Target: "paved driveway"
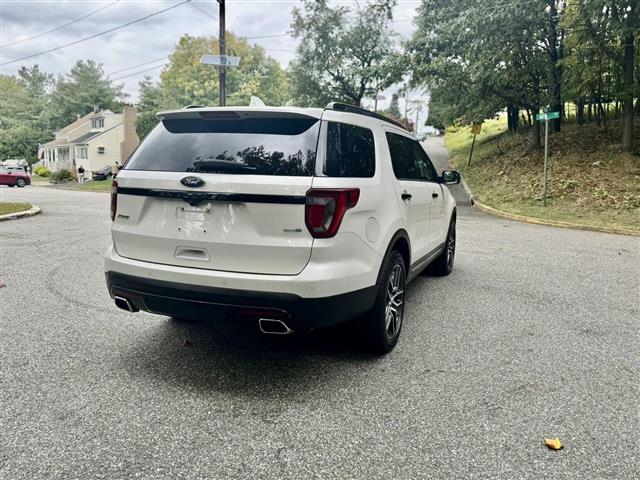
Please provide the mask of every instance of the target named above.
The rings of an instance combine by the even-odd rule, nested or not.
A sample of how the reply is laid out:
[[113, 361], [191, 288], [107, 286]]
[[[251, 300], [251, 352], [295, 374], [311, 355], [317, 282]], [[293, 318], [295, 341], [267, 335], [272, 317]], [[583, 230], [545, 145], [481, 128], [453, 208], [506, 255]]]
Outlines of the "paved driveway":
[[[109, 244], [108, 195], [34, 187], [17, 190], [1, 187], [2, 200], [33, 201], [44, 209], [40, 216], [0, 224], [0, 314], [0, 479], [90, 478], [288, 478], [385, 479], [444, 478], [547, 478], [604, 479], [637, 478], [639, 473], [640, 431], [639, 239], [630, 237], [549, 228], [497, 219], [462, 209], [459, 219], [459, 243], [455, 271], [447, 278], [420, 277], [410, 287], [403, 335], [395, 352], [383, 358], [370, 357], [359, 348], [357, 333], [341, 327], [298, 338], [274, 338], [205, 323], [181, 323], [142, 313], [131, 315], [114, 308], [104, 286], [101, 256]], [[559, 436], [568, 446], [561, 452], [548, 451], [542, 444], [544, 436]]]

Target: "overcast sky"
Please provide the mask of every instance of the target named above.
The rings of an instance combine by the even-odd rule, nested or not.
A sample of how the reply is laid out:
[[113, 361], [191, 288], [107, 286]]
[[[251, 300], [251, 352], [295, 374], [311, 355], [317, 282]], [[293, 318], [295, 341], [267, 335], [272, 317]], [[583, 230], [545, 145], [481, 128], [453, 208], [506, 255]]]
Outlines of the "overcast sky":
[[[15, 74], [21, 65], [39, 64], [43, 70], [56, 74], [65, 74], [78, 59], [92, 59], [103, 64], [105, 72], [124, 86], [132, 101], [137, 99], [138, 82], [145, 74], [157, 79], [162, 68], [156, 68], [172, 50], [182, 35], [218, 35], [218, 23], [211, 17], [218, 18], [218, 3], [214, 0], [192, 0], [192, 1], [132, 25], [56, 51], [0, 67], [1, 74]], [[0, 0], [0, 46], [0, 63], [10, 62], [15, 59], [60, 46], [118, 26], [177, 4], [183, 0], [107, 0], [103, 1], [83, 0], [30, 0]], [[239, 36], [252, 37], [285, 34], [290, 30], [292, 8], [302, 2], [286, 0], [268, 1], [226, 0], [227, 30]], [[249, 40], [264, 47], [267, 53], [286, 67], [294, 55], [296, 40], [287, 35]], [[419, 1], [399, 1], [394, 11], [393, 29], [402, 37], [408, 37], [414, 29], [412, 21]], [[59, 30], [33, 39], [10, 45], [59, 27], [103, 7], [106, 8]], [[333, 1], [350, 5], [354, 5], [353, 1]]]

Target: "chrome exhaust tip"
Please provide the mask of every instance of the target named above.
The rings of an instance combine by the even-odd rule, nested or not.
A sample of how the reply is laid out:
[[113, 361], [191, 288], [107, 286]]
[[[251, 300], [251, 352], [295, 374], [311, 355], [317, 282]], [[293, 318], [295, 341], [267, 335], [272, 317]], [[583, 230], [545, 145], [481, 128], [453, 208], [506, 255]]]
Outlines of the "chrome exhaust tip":
[[259, 327], [261, 332], [265, 334], [286, 335], [293, 333], [294, 331], [287, 326], [283, 321], [278, 319], [260, 318], [258, 321]]
[[139, 310], [134, 306], [133, 306], [129, 300], [123, 297], [117, 296], [115, 296], [114, 299], [116, 306], [117, 306], [121, 309], [126, 310], [130, 312], [136, 312]]

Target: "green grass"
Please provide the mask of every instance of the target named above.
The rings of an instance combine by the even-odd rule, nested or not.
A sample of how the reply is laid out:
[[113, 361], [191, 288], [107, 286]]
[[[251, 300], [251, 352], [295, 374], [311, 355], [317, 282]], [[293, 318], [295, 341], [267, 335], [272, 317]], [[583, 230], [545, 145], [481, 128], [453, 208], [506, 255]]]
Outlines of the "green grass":
[[50, 177], [42, 177], [38, 175], [32, 173], [31, 178], [32, 183], [44, 183], [49, 181], [50, 179]]
[[64, 187], [75, 190], [89, 191], [106, 192], [110, 192], [112, 183], [111, 179], [106, 180], [94, 181], [87, 181], [81, 185], [76, 183], [71, 183]]
[[452, 156], [452, 162], [460, 171], [476, 197], [488, 205], [507, 212], [538, 218], [570, 222], [589, 225], [640, 231], [640, 157], [619, 151], [619, 127], [612, 121], [607, 130], [592, 125], [564, 124], [561, 133], [551, 135], [548, 178], [549, 193], [546, 207], [542, 206], [544, 152], [531, 148], [530, 134], [507, 134], [505, 119], [484, 122], [482, 134], [478, 135], [471, 165], [467, 165], [472, 138], [469, 127], [448, 129], [444, 141]]
[[20, 203], [0, 202], [0, 215], [3, 215], [13, 213], [20, 212], [31, 209], [32, 205], [29, 203]]

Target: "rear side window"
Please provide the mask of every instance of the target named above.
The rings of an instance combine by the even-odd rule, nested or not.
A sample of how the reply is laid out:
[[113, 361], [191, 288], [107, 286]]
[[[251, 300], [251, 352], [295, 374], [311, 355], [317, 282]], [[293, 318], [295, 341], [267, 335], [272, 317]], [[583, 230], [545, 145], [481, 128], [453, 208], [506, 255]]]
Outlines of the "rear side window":
[[311, 176], [314, 171], [320, 120], [309, 117], [262, 117], [258, 118], [209, 118], [165, 119], [148, 136], [132, 156], [125, 168], [131, 170], [213, 173], [290, 176]]
[[435, 172], [427, 155], [417, 141], [404, 136], [388, 132], [386, 135], [395, 176], [399, 179], [408, 180], [434, 181], [435, 177]]
[[328, 122], [326, 162], [322, 173], [330, 177], [373, 177], [375, 170], [375, 152], [373, 132], [366, 128], [348, 124], [333, 122]]

